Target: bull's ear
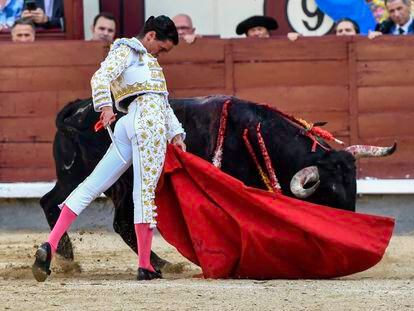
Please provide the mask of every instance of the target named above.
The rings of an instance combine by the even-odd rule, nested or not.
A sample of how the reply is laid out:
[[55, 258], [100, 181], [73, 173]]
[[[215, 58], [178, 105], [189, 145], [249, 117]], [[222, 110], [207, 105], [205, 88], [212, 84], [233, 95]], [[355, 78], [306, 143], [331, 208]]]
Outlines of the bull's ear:
[[332, 152], [329, 150], [323, 154], [321, 158], [316, 161], [316, 166], [321, 167], [329, 166], [332, 162], [332, 158], [331, 156]]

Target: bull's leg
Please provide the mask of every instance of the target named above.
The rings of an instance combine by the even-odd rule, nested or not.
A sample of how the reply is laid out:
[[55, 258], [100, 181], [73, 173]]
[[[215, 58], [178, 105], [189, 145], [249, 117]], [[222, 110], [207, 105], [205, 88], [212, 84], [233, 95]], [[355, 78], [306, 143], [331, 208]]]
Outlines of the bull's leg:
[[[116, 233], [117, 232], [125, 242], [134, 252], [138, 254], [136, 237], [133, 220], [133, 205], [132, 196], [128, 196], [121, 199], [112, 198], [115, 206], [115, 213], [113, 226]], [[164, 259], [160, 258], [157, 254], [151, 251], [151, 263], [155, 269], [160, 270], [169, 262]]]
[[[63, 202], [76, 186], [67, 184], [66, 183], [65, 187], [61, 187], [58, 182], [52, 190], [43, 196], [40, 200], [40, 204], [44, 212], [49, 225], [52, 230], [59, 217], [61, 211], [58, 206], [59, 204]], [[73, 260], [74, 256], [72, 244], [69, 237], [66, 232], [62, 237], [58, 245], [57, 249], [57, 253], [63, 257], [68, 260]]]

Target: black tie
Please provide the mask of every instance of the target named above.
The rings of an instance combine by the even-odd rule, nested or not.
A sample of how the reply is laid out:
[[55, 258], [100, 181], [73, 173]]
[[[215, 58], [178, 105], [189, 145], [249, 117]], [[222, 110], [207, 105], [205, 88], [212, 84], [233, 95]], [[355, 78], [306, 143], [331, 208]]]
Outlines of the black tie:
[[398, 30], [400, 35], [403, 35], [405, 33], [404, 29], [400, 27]]

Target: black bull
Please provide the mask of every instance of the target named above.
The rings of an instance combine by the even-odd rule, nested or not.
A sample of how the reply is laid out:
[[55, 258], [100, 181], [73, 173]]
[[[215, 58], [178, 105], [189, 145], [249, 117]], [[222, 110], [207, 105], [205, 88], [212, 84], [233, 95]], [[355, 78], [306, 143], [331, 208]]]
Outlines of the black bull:
[[[228, 113], [227, 128], [223, 148], [222, 170], [252, 187], [265, 188], [256, 166], [247, 150], [242, 137], [245, 129], [249, 129], [249, 138], [259, 159], [261, 159], [256, 133], [256, 126], [260, 121], [262, 134], [283, 193], [294, 198], [290, 185], [292, 177], [299, 171], [306, 167], [312, 166], [318, 170], [320, 183], [316, 191], [306, 198], [307, 201], [338, 208], [354, 211], [356, 196], [356, 178], [355, 157], [350, 152], [344, 151], [326, 150], [317, 145], [316, 152], [311, 152], [312, 140], [303, 135], [303, 131], [288, 121], [277, 112], [265, 106], [259, 105], [232, 97], [220, 96], [170, 100], [171, 106], [187, 133], [187, 150], [209, 161], [213, 159], [223, 104], [227, 99], [231, 101]], [[55, 225], [60, 212], [58, 206], [80, 182], [88, 176], [106, 151], [110, 143], [106, 130], [94, 134], [93, 127], [100, 115], [93, 110], [91, 99], [74, 101], [64, 107], [59, 113], [56, 120], [57, 130], [54, 142], [53, 152], [56, 165], [57, 179], [55, 187], [40, 200], [41, 205], [51, 228]], [[132, 169], [130, 169], [104, 194], [113, 200], [115, 208], [113, 228], [136, 253], [136, 239], [133, 226]], [[66, 258], [73, 259], [73, 252], [69, 238], [65, 233], [58, 248], [58, 252]], [[151, 259], [156, 266], [162, 266], [164, 262], [153, 253]], [[385, 155], [393, 152], [394, 146], [381, 154]]]

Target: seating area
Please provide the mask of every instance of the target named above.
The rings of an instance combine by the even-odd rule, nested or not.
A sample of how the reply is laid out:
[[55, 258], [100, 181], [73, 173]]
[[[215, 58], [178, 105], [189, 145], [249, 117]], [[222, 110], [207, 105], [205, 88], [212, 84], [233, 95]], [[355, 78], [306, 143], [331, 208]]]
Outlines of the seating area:
[[[411, 151], [414, 146], [411, 124], [414, 117], [411, 99], [414, 95], [412, 62], [408, 60], [414, 46], [414, 38], [399, 39], [395, 37], [382, 38], [374, 46], [367, 38], [339, 38], [332, 36], [319, 38], [305, 38], [293, 45], [282, 37], [255, 41], [257, 47], [255, 55], [251, 55], [251, 42], [243, 39], [201, 39], [191, 45], [186, 44], [180, 45], [169, 54], [159, 58], [169, 82], [170, 96], [175, 98], [223, 94], [230, 94], [245, 99], [274, 106], [283, 111], [312, 122], [327, 121], [326, 129], [348, 144], [390, 145], [397, 139], [398, 152], [391, 157], [383, 159], [359, 160], [359, 178], [369, 177], [382, 178], [412, 178], [414, 165]], [[29, 45], [0, 44], [0, 53], [11, 57], [0, 60], [0, 87], [2, 128], [0, 134], [0, 179], [5, 182], [28, 181], [49, 181], [55, 178], [52, 148], [56, 114], [65, 104], [78, 98], [90, 98], [90, 78], [107, 52], [107, 47], [103, 42], [67, 41], [35, 42]], [[407, 70], [391, 71], [387, 68], [402, 66]]]
[[[64, 4], [64, 27], [63, 31], [60, 29], [36, 29], [36, 41], [49, 40], [84, 40], [84, 13], [83, 0], [63, 0]], [[100, 6], [101, 12], [111, 12], [114, 16], [120, 26], [118, 33], [127, 36], [132, 36], [138, 33], [144, 21], [144, 2], [135, 0], [100, 0]], [[0, 31], [0, 42], [10, 41], [10, 30]], [[121, 11], [121, 6], [124, 9]]]
[[[66, 34], [65, 32], [59, 29], [40, 29], [36, 30], [36, 40], [40, 41], [47, 40], [63, 40], [67, 39]], [[5, 30], [0, 33], [0, 42], [10, 41], [10, 30]]]
[[[64, 16], [65, 26], [63, 30], [59, 29], [36, 29], [36, 41], [49, 40], [80, 40], [84, 38], [83, 8], [83, 0], [64, 0], [64, 9], [65, 7]], [[10, 41], [10, 30], [4, 30], [0, 32], [0, 42]]]

